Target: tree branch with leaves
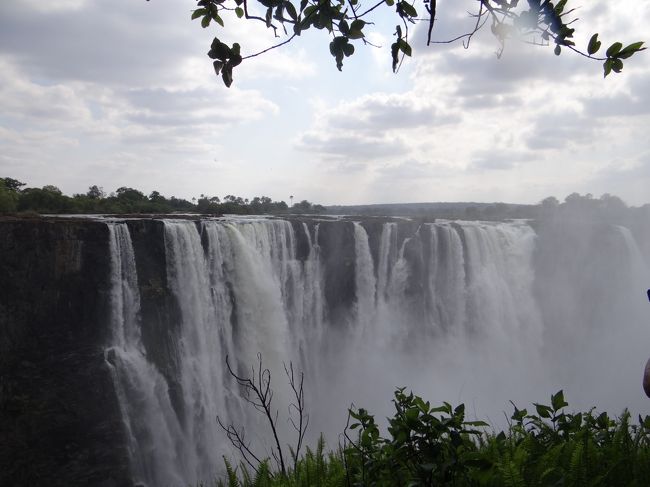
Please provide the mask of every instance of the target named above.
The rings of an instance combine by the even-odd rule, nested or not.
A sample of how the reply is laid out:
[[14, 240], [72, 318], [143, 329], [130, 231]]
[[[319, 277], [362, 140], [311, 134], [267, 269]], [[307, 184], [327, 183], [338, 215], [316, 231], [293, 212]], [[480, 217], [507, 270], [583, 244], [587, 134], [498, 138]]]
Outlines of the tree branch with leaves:
[[[554, 45], [554, 53], [559, 56], [564, 48], [589, 59], [602, 62], [604, 76], [622, 71], [624, 60], [645, 49], [642, 40], [625, 45], [618, 41], [611, 44], [602, 55], [598, 55], [601, 45], [598, 33], [593, 34], [584, 49], [578, 47], [574, 41], [576, 8], [568, 8], [568, 0], [552, 1], [546, 0], [463, 0], [469, 4], [474, 1], [476, 22], [470, 31], [450, 39], [434, 40], [433, 36], [439, 7], [436, 0], [381, 0], [365, 9], [360, 0], [197, 0], [197, 6], [190, 17], [200, 21], [203, 28], [207, 28], [212, 24], [224, 29], [226, 23], [224, 19], [257, 22], [272, 30], [278, 42], [258, 51], [243, 55], [240, 42], [230, 45], [215, 37], [208, 52], [217, 75], [221, 77], [225, 85], [230, 87], [233, 81], [233, 69], [247, 59], [256, 57], [295, 41], [304, 32], [310, 29], [326, 31], [329, 41], [329, 50], [335, 61], [338, 70], [342, 70], [344, 60], [354, 54], [357, 43], [373, 46], [366, 38], [367, 26], [372, 24], [380, 9], [391, 9], [397, 22], [391, 47], [392, 69], [397, 72], [405, 58], [412, 56], [412, 47], [409, 38], [409, 27], [423, 22], [427, 23], [427, 45], [448, 44], [460, 41], [467, 49], [473, 36], [488, 24], [499, 45], [497, 58], [503, 53], [507, 41], [517, 39], [530, 44], [545, 46]], [[427, 14], [420, 18], [418, 10]]]

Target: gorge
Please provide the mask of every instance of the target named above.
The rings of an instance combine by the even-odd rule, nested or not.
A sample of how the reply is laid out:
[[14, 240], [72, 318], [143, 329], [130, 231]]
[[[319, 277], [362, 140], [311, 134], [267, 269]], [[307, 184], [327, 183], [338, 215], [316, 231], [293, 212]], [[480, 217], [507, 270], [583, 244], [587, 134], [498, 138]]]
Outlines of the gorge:
[[563, 387], [573, 407], [646, 410], [640, 378], [650, 350], [650, 325], [645, 293], [649, 280], [650, 220], [647, 216], [614, 222], [573, 215], [552, 215], [535, 221], [477, 222], [396, 218], [258, 217], [220, 218], [5, 218], [0, 223], [0, 434], [0, 485], [14, 485], [182, 486], [213, 478], [232, 451], [215, 418], [245, 426], [252, 443], [262, 452], [269, 449], [265, 423], [244, 403], [224, 364], [227, 355], [236, 369], [245, 374], [260, 354], [271, 373], [282, 438], [293, 434], [286, 417], [289, 393], [282, 364], [290, 362], [305, 374], [310, 443], [321, 431], [336, 446], [350, 403], [373, 409], [379, 417], [385, 416], [394, 386], [406, 386], [433, 401], [464, 401], [474, 416], [499, 421], [509, 399], [527, 404]]

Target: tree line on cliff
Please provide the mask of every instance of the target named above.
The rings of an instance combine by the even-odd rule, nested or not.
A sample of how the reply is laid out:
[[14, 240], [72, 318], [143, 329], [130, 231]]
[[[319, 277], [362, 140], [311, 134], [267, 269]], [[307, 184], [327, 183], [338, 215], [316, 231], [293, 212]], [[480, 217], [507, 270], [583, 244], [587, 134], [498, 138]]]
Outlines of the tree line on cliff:
[[303, 200], [289, 207], [285, 201], [274, 201], [268, 196], [257, 196], [251, 199], [229, 194], [222, 198], [202, 194], [191, 201], [173, 196], [167, 198], [157, 191], [152, 191], [148, 196], [136, 189], [128, 187], [122, 187], [107, 195], [102, 188], [95, 185], [89, 187], [86, 193], [67, 196], [57, 186], [47, 185], [41, 188], [23, 187], [27, 185], [11, 177], [0, 178], [0, 213], [79, 214], [163, 214], [180, 213], [223, 214], [250, 214], [323, 213], [326, 207]]
[[325, 206], [304, 200], [289, 206], [285, 201], [274, 201], [268, 196], [257, 196], [250, 199], [228, 194], [222, 198], [202, 194], [190, 201], [172, 196], [168, 198], [153, 190], [148, 196], [135, 188], [121, 187], [109, 194], [96, 185], [90, 186], [86, 193], [67, 196], [56, 186], [48, 185], [38, 188], [26, 187], [25, 183], [9, 177], [0, 178], [0, 214], [16, 213], [25, 215], [30, 213], [47, 214], [153, 214], [194, 213], [218, 215], [225, 214], [333, 214], [367, 216], [407, 216], [419, 219], [479, 220], [496, 221], [511, 219], [546, 219], [556, 216], [594, 219], [621, 224], [639, 214], [650, 215], [650, 204], [631, 208], [619, 197], [606, 193], [597, 198], [590, 194], [571, 193], [562, 202], [552, 195], [533, 205], [499, 203], [433, 203], [387, 204], [345, 206]]

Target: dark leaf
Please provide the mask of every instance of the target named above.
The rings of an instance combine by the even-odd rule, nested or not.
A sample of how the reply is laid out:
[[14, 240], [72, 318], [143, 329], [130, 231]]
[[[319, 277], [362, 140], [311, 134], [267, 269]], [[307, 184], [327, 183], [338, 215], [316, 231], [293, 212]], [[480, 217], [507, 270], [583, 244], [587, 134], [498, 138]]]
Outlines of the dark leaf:
[[405, 55], [410, 56], [412, 55], [412, 49], [410, 45], [403, 39], [399, 39], [398, 44], [399, 42], [399, 47], [400, 49]]
[[600, 48], [601, 47], [601, 43], [598, 39], [598, 32], [591, 37], [591, 38], [588, 45], [588, 54], [591, 55], [595, 54]]
[[285, 1], [284, 4], [285, 7], [289, 16], [290, 16], [293, 21], [297, 21], [298, 15], [294, 5], [289, 1]]
[[362, 30], [366, 23], [363, 20], [357, 19], [351, 23], [350, 28], [351, 31], [358, 30]]
[[268, 27], [270, 27], [272, 22], [271, 21], [273, 13], [273, 11], [272, 7], [269, 7], [266, 12], [265, 19], [267, 28]]
[[627, 46], [618, 53], [617, 57], [621, 59], [626, 59], [632, 56], [634, 53], [646, 49], [642, 47], [644, 42], [637, 42]]
[[399, 4], [403, 13], [407, 16], [409, 17], [413, 17], [413, 18], [417, 17], [417, 12], [415, 8], [405, 0], [402, 0]]
[[607, 50], [606, 53], [607, 57], [613, 57], [620, 51], [622, 47], [622, 43], [618, 42], [616, 42], [610, 46]]
[[191, 19], [194, 20], [206, 14], [207, 14], [207, 10], [203, 8], [195, 10], [194, 9], [193, 15], [192, 13]]
[[536, 406], [537, 413], [540, 417], [545, 418], [551, 418], [551, 408], [545, 405], [534, 403], [535, 408]]
[[552, 396], [552, 405], [554, 410], [557, 411], [568, 405], [564, 398], [563, 391], [561, 390], [556, 393], [556, 394]]
[[603, 66], [604, 72], [604, 77], [607, 77], [610, 73], [612, 69], [613, 58], [609, 58], [604, 62]]
[[242, 61], [243, 60], [241, 56], [237, 54], [238, 55], [232, 55], [234, 56], [230, 59], [229, 64], [233, 67], [234, 67], [240, 64]]
[[209, 55], [213, 59], [218, 59], [224, 61], [228, 58], [231, 54], [230, 48], [225, 44], [221, 42], [218, 38], [214, 38]]
[[399, 47], [397, 43], [398, 42], [396, 42], [391, 45], [392, 64], [392, 68], [393, 72], [396, 72], [399, 62]]
[[228, 87], [230, 87], [233, 81], [232, 74], [232, 67], [226, 65], [222, 70], [222, 77], [224, 84]]

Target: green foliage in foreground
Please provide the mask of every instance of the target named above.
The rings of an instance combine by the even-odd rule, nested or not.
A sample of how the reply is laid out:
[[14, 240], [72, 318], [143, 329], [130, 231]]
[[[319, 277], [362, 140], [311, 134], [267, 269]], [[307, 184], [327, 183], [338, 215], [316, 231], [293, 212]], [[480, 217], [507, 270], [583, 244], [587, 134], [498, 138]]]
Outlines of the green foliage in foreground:
[[638, 417], [638, 424], [632, 424], [629, 412], [625, 411], [617, 419], [593, 410], [579, 413], [569, 413], [562, 391], [552, 396], [550, 405], [534, 404], [535, 413], [515, 407], [507, 430], [498, 433], [488, 430], [486, 422], [466, 421], [464, 405], [453, 407], [447, 403], [435, 408], [421, 398], [398, 389], [394, 396], [395, 415], [388, 419], [388, 433], [383, 436], [373, 416], [366, 409], [350, 410], [351, 423], [345, 432], [346, 443], [333, 452], [324, 453], [324, 440], [319, 441], [316, 451], [309, 450], [286, 475], [273, 472], [267, 460], [253, 470], [242, 465], [235, 468], [226, 460], [227, 477], [216, 482], [217, 487], [310, 486], [429, 486], [437, 485], [483, 486], [646, 486], [650, 475], [650, 416]]

